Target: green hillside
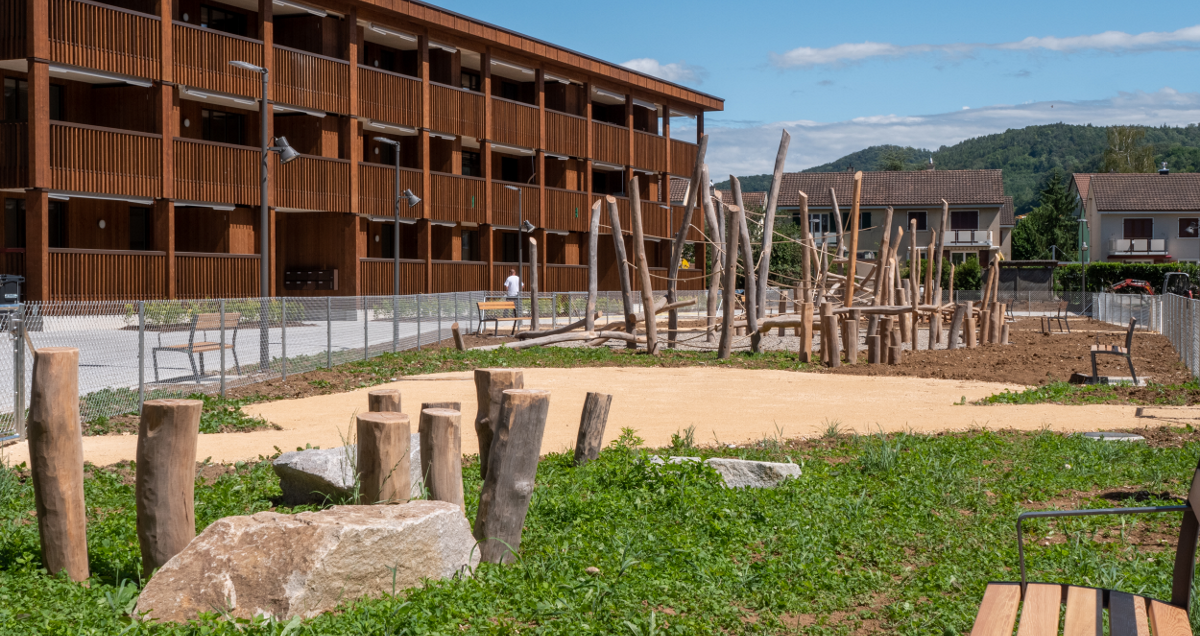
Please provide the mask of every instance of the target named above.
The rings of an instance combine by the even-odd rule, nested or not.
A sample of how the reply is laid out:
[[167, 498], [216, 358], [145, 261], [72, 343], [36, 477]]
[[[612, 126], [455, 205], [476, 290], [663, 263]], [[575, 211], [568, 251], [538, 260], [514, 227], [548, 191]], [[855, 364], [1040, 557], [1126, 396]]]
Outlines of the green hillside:
[[[829, 163], [807, 169], [818, 172], [850, 170], [925, 169], [931, 156], [937, 169], [1003, 169], [1006, 194], [1013, 196], [1017, 214], [1024, 214], [1035, 206], [1037, 193], [1050, 172], [1056, 167], [1066, 173], [1098, 171], [1106, 142], [1106, 128], [1087, 125], [1050, 124], [1023, 128], [966, 140], [957, 144], [933, 150], [884, 145], [866, 148]], [[1186, 127], [1169, 127], [1147, 128], [1145, 140], [1154, 148], [1156, 162], [1167, 161], [1172, 172], [1200, 172], [1200, 127], [1194, 124]], [[770, 175], [740, 177], [744, 191], [768, 191], [770, 183]], [[717, 187], [728, 187], [726, 181]]]

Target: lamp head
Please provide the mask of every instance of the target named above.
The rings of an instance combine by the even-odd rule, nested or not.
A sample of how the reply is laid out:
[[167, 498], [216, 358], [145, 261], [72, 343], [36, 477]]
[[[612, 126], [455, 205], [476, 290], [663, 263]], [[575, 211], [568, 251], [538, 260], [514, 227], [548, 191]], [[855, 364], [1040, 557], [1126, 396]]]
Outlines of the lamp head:
[[400, 147], [400, 142], [387, 138], [375, 136], [373, 137], [373, 141], [380, 143], [388, 144], [393, 146]]
[[406, 198], [410, 208], [416, 206], [422, 200], [413, 193], [412, 193], [410, 189], [405, 189], [402, 195]]
[[505, 185], [504, 187], [509, 190], [515, 191], [519, 191], [521, 189], [517, 187], [509, 185]]
[[278, 137], [275, 141], [277, 145], [275, 149], [280, 155], [281, 164], [286, 164], [299, 157], [301, 155], [296, 150], [289, 145], [285, 137]]
[[521, 230], [526, 233], [530, 233], [536, 229], [534, 225], [528, 220], [524, 220], [521, 227]]
[[243, 61], [239, 61], [235, 60], [228, 63], [231, 65], [246, 70], [266, 75], [267, 71], [265, 68]]

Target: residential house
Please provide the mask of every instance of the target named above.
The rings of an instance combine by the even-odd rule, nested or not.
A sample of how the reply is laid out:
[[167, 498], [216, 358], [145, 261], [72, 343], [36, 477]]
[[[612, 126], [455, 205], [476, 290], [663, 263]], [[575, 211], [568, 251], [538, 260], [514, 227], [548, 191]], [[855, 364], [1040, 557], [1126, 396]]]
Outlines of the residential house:
[[1141, 263], [1153, 263], [1177, 261], [1200, 262], [1200, 173], [1171, 174], [1165, 169], [1157, 173], [1104, 173], [1072, 175], [1070, 187], [1087, 222], [1085, 226], [1088, 261], [1115, 261]]

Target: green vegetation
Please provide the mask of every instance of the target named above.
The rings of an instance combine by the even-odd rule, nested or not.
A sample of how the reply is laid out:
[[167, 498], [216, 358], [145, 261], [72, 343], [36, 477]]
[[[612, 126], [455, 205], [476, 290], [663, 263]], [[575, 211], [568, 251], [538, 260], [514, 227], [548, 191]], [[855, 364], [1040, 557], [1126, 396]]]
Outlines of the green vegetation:
[[[1106, 262], [1087, 263], [1086, 272], [1088, 291], [1109, 291], [1112, 284], [1127, 279], [1145, 280], [1153, 286], [1156, 294], [1163, 294], [1163, 283], [1166, 274], [1170, 272], [1182, 272], [1188, 274], [1193, 286], [1200, 282], [1200, 266], [1194, 263], [1176, 262], [1155, 264]], [[1055, 272], [1056, 288], [1068, 290], [1079, 290], [1083, 271], [1079, 263], [1059, 267]]]
[[[269, 423], [265, 419], [248, 416], [241, 410], [242, 406], [263, 400], [258, 398], [226, 399], [209, 395], [196, 393], [187, 396], [187, 399], [203, 400], [203, 405], [199, 429], [201, 433], [218, 433], [245, 432], [277, 427]], [[104, 435], [122, 432], [136, 433], [138, 429], [136, 418], [137, 412], [136, 392], [130, 410], [124, 415], [113, 417], [103, 416], [87, 421], [84, 425], [84, 435]]]
[[[541, 463], [518, 562], [508, 566], [482, 566], [470, 577], [441, 581], [391, 597], [355, 602], [334, 613], [305, 621], [236, 623], [212, 615], [187, 626], [143, 624], [127, 616], [141, 584], [133, 488], [128, 466], [91, 470], [86, 485], [92, 578], [85, 587], [41, 571], [32, 486], [22, 470], [0, 468], [0, 632], [18, 635], [148, 634], [163, 635], [556, 634], [967, 634], [987, 581], [1018, 579], [1014, 519], [1025, 510], [1065, 507], [1172, 504], [1187, 491], [1199, 447], [1191, 436], [1181, 449], [1105, 443], [1049, 432], [839, 436], [836, 421], [829, 437], [812, 443], [774, 437], [747, 448], [694, 448], [696, 431], [682, 431], [668, 453], [801, 462], [804, 475], [772, 490], [728, 490], [703, 463], [656, 466], [647, 463], [632, 430], [585, 468], [573, 468], [570, 454], [548, 455]], [[1156, 540], [1178, 533], [1178, 515], [1071, 518], [1027, 524], [1027, 554], [1031, 578], [1129, 590], [1169, 599], [1173, 551]], [[196, 489], [199, 530], [221, 517], [270, 510], [281, 491], [267, 461], [246, 463]], [[474, 516], [480, 484], [474, 464], [463, 467], [469, 518]]]
[[1039, 195], [1039, 205], [1028, 213], [1012, 230], [1012, 259], [1017, 260], [1073, 260], [1078, 258], [1078, 247], [1080, 231], [1074, 198], [1069, 195], [1064, 176], [1056, 167]]
[[975, 402], [975, 404], [1027, 404], [1050, 403], [1078, 405], [1077, 404], [1125, 403], [1147, 405], [1182, 405], [1194, 403], [1200, 392], [1200, 383], [1194, 380], [1187, 383], [1174, 385], [1152, 384], [1135, 388], [1128, 384], [1106, 385], [1077, 385], [1064, 382], [1055, 382], [1017, 392], [1007, 390]]

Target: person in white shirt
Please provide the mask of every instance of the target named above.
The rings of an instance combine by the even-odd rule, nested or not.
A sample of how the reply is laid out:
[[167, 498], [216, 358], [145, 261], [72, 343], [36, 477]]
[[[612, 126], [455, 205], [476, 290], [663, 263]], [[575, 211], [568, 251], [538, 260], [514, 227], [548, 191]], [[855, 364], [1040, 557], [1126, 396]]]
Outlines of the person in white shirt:
[[515, 269], [510, 269], [510, 275], [503, 283], [506, 293], [506, 299], [514, 304], [514, 317], [519, 316], [520, 298], [520, 293], [523, 286], [521, 281]]

